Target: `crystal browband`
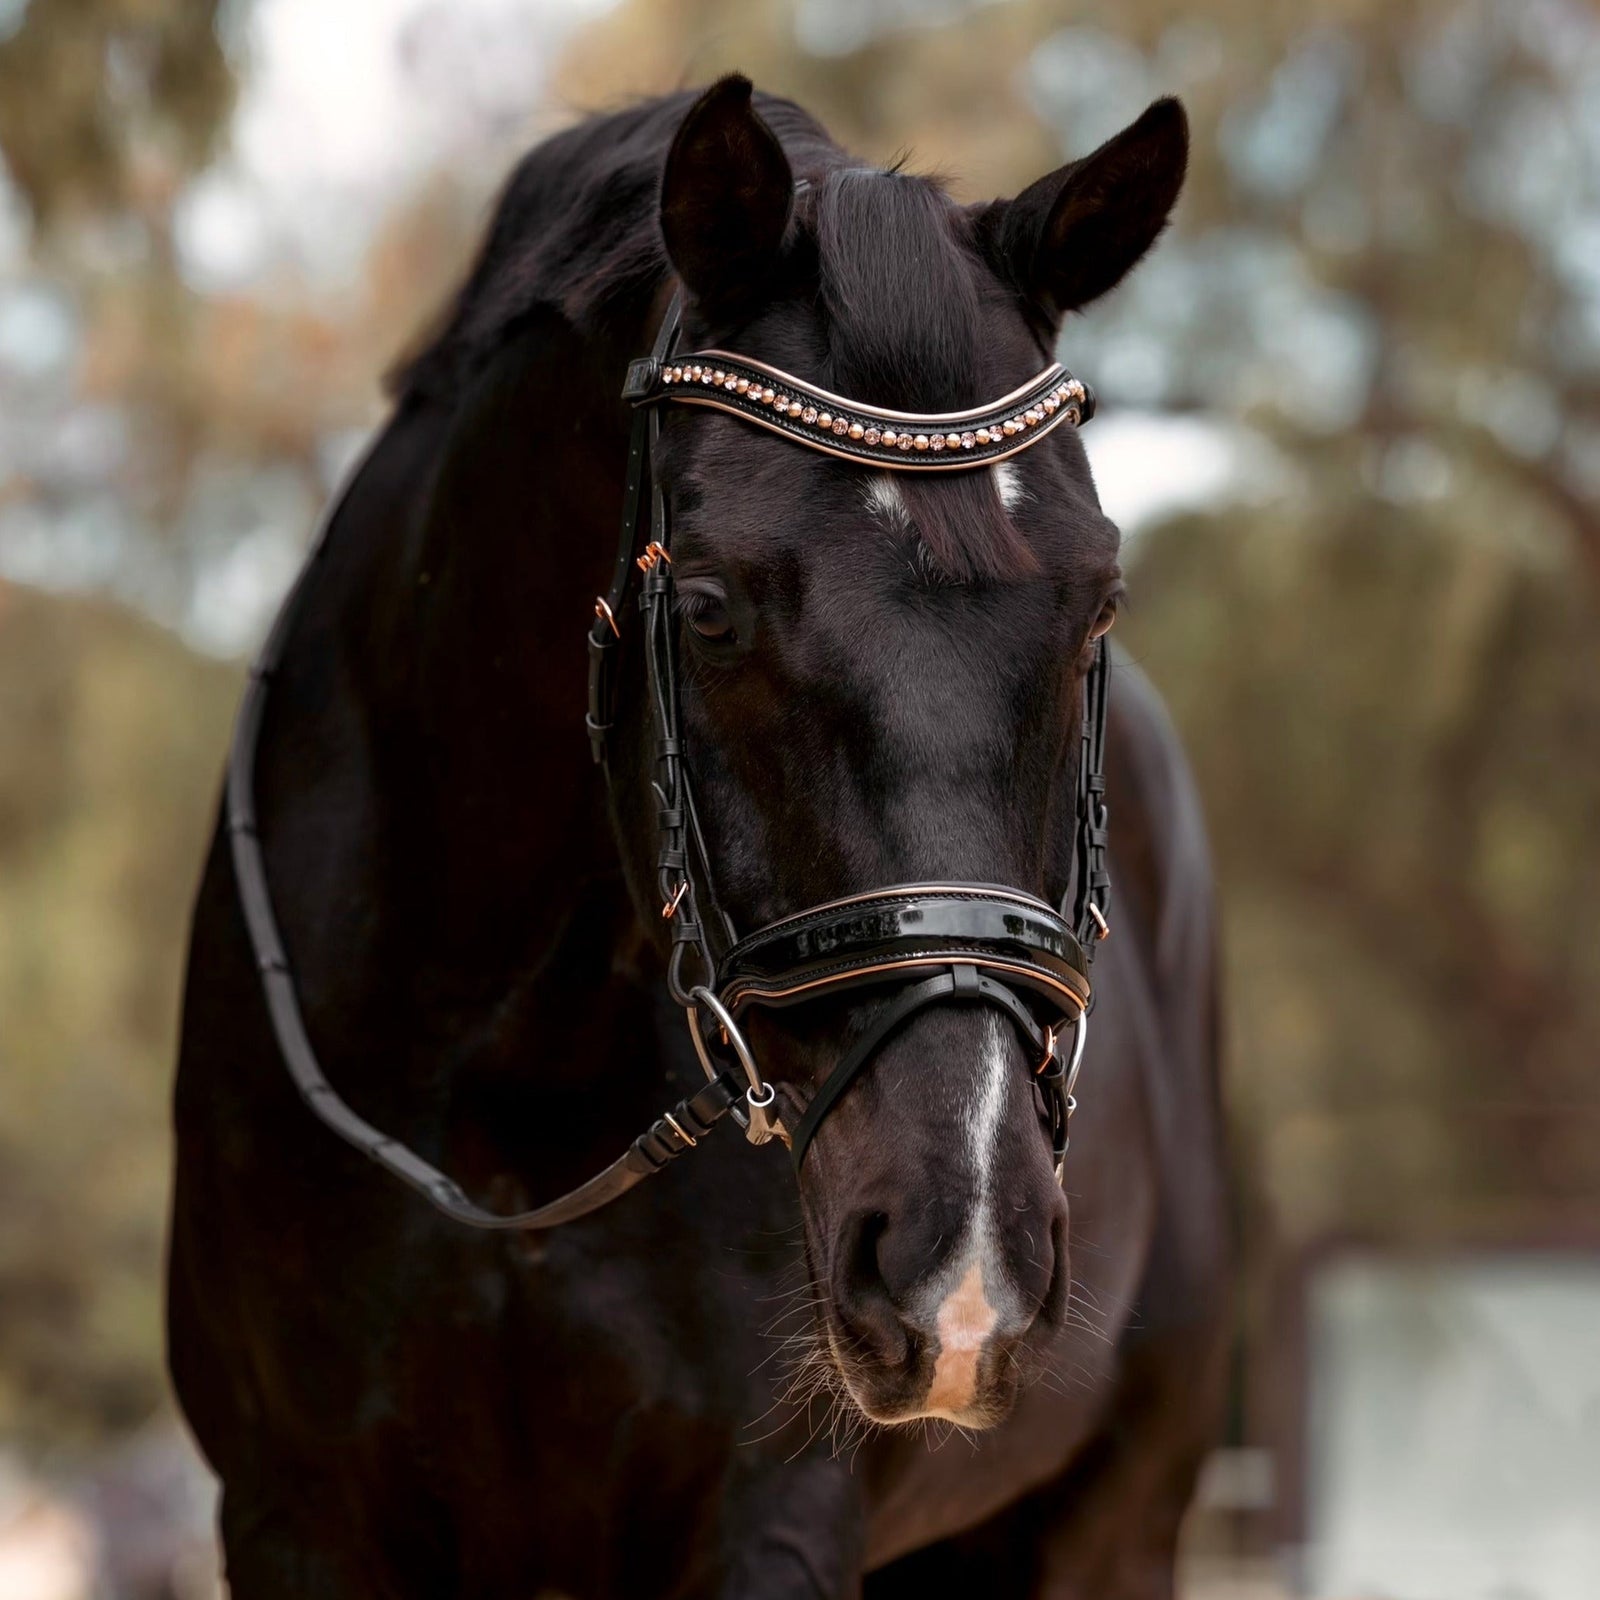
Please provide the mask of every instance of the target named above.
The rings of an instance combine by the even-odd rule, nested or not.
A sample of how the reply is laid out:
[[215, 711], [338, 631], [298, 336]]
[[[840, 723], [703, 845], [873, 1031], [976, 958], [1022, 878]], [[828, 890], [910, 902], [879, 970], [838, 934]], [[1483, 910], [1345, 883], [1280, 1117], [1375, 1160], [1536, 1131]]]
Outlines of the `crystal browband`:
[[957, 470], [1003, 459], [1025, 448], [1063, 422], [1076, 426], [1093, 415], [1095, 400], [1090, 388], [1057, 364], [997, 401], [962, 412], [910, 413], [877, 408], [846, 399], [758, 361], [712, 349], [666, 363], [649, 358], [631, 363], [623, 395], [636, 406], [668, 401], [707, 406], [737, 415], [810, 447], [891, 470]]

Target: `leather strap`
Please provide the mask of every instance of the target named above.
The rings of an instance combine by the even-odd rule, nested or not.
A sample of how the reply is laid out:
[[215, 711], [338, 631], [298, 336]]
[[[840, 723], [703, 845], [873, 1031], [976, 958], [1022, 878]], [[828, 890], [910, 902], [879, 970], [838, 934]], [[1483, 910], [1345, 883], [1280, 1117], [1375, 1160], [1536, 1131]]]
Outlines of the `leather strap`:
[[[597, 601], [588, 636], [589, 661], [587, 727], [593, 761], [602, 765], [606, 758], [606, 737], [610, 730], [613, 698], [610, 671], [612, 653], [619, 642], [624, 610], [636, 566], [640, 526], [649, 481], [654, 431], [654, 412], [636, 411], [630, 432], [618, 546], [609, 590]], [[673, 296], [656, 336], [651, 356], [646, 363], [634, 362], [629, 370], [630, 380], [636, 368], [650, 364], [658, 366], [672, 350], [682, 321], [682, 291]]]
[[[816, 1091], [790, 1134], [791, 1157], [798, 1170], [821, 1122], [897, 1028], [931, 1004], [949, 1001], [981, 1002], [996, 1005], [1008, 1014], [1026, 1039], [1043, 1052], [1048, 1044], [1045, 1034], [1026, 1007], [1009, 988], [982, 975], [973, 965], [962, 963], [904, 989], [882, 1009], [866, 1032], [855, 1042]], [[1041, 1087], [1049, 1097], [1053, 1083], [1041, 1078]], [[1057, 1152], [1057, 1159], [1066, 1152], [1063, 1142]]]
[[1107, 639], [1102, 635], [1085, 686], [1078, 779], [1077, 832], [1075, 850], [1075, 887], [1071, 918], [1078, 941], [1088, 961], [1092, 961], [1097, 947], [1110, 931], [1106, 918], [1110, 896], [1110, 879], [1107, 864], [1109, 822], [1104, 765], [1109, 692], [1110, 655]]
[[892, 887], [807, 910], [757, 930], [727, 952], [718, 974], [719, 996], [735, 1015], [748, 1005], [778, 1007], [805, 1002], [828, 990], [907, 979], [954, 961], [967, 961], [1040, 994], [1062, 1013], [1081, 1011], [1090, 999], [1087, 957], [1074, 932], [1052, 907], [1016, 890], [982, 884], [917, 884]]

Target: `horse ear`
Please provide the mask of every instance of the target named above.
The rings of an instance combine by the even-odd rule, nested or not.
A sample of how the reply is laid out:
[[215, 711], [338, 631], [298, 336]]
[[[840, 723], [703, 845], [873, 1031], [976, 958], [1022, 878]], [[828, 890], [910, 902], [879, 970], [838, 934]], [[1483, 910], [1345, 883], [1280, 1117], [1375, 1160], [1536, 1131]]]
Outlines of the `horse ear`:
[[780, 252], [794, 198], [792, 171], [778, 139], [751, 106], [752, 82], [741, 75], [730, 75], [716, 82], [688, 111], [668, 153], [662, 184], [660, 224], [670, 262], [690, 291], [701, 304], [724, 304], [745, 292]]
[[976, 222], [979, 239], [991, 264], [1055, 327], [1071, 311], [1090, 303], [1120, 282], [1160, 235], [1181, 189], [1187, 165], [1188, 131], [1186, 115], [1177, 99], [1156, 100], [1136, 121], [1085, 158], [1057, 169], [1009, 201], [997, 201], [979, 213]]

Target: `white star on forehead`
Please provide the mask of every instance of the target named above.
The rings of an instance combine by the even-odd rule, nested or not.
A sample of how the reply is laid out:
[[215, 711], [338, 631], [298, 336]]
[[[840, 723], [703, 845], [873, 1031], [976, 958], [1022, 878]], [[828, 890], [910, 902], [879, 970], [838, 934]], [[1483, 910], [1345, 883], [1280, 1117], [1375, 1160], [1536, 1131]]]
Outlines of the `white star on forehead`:
[[[863, 490], [863, 496], [870, 512], [882, 523], [895, 531], [906, 531], [910, 526], [910, 518], [898, 483], [891, 473], [877, 473], [867, 478]], [[1028, 497], [1016, 465], [1011, 462], [999, 462], [989, 468], [1002, 504], [1008, 512], [1015, 509]]]

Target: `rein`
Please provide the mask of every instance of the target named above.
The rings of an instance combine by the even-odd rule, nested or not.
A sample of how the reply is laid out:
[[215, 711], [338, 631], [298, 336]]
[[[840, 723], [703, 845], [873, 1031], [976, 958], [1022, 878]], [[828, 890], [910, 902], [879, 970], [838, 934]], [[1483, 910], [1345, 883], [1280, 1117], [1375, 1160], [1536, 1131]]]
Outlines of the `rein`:
[[[622, 394], [633, 406], [621, 532], [610, 588], [597, 602], [589, 636], [588, 735], [594, 760], [604, 768], [613, 707], [612, 659], [637, 571], [655, 745], [659, 888], [672, 939], [666, 985], [684, 1013], [707, 1083], [660, 1116], [616, 1161], [583, 1184], [544, 1206], [507, 1215], [479, 1207], [451, 1178], [359, 1116], [329, 1083], [311, 1046], [269, 892], [254, 806], [254, 760], [269, 689], [346, 489], [335, 501], [251, 671], [235, 725], [228, 763], [226, 822], [239, 897], [278, 1048], [299, 1095], [324, 1125], [456, 1221], [484, 1229], [547, 1229], [595, 1212], [691, 1148], [730, 1114], [753, 1145], [783, 1139], [798, 1171], [819, 1124], [892, 1033], [929, 1004], [982, 1003], [1002, 1010], [1039, 1054], [1035, 1069], [1058, 1182], [1062, 1179], [1092, 996], [1088, 973], [1095, 945], [1108, 934], [1104, 758], [1109, 662], [1103, 637], [1085, 681], [1072, 890], [1058, 908], [1013, 887], [933, 882], [890, 886], [803, 910], [740, 937], [716, 898], [709, 851], [697, 814], [681, 730], [670, 525], [664, 493], [651, 470], [664, 403], [712, 406], [825, 453], [891, 472], [971, 470], [1010, 457], [1064, 423], [1076, 426], [1094, 414], [1093, 392], [1058, 365], [987, 406], [956, 413], [904, 413], [855, 403], [755, 360], [716, 350], [677, 356], [682, 296], [675, 296], [648, 357], [630, 364]], [[799, 1006], [838, 992], [892, 986], [898, 989], [822, 1082], [792, 1129], [775, 1116], [776, 1091], [764, 1078], [738, 1023], [747, 1009]], [[1066, 1027], [1074, 1030], [1069, 1054], [1059, 1048]]]

